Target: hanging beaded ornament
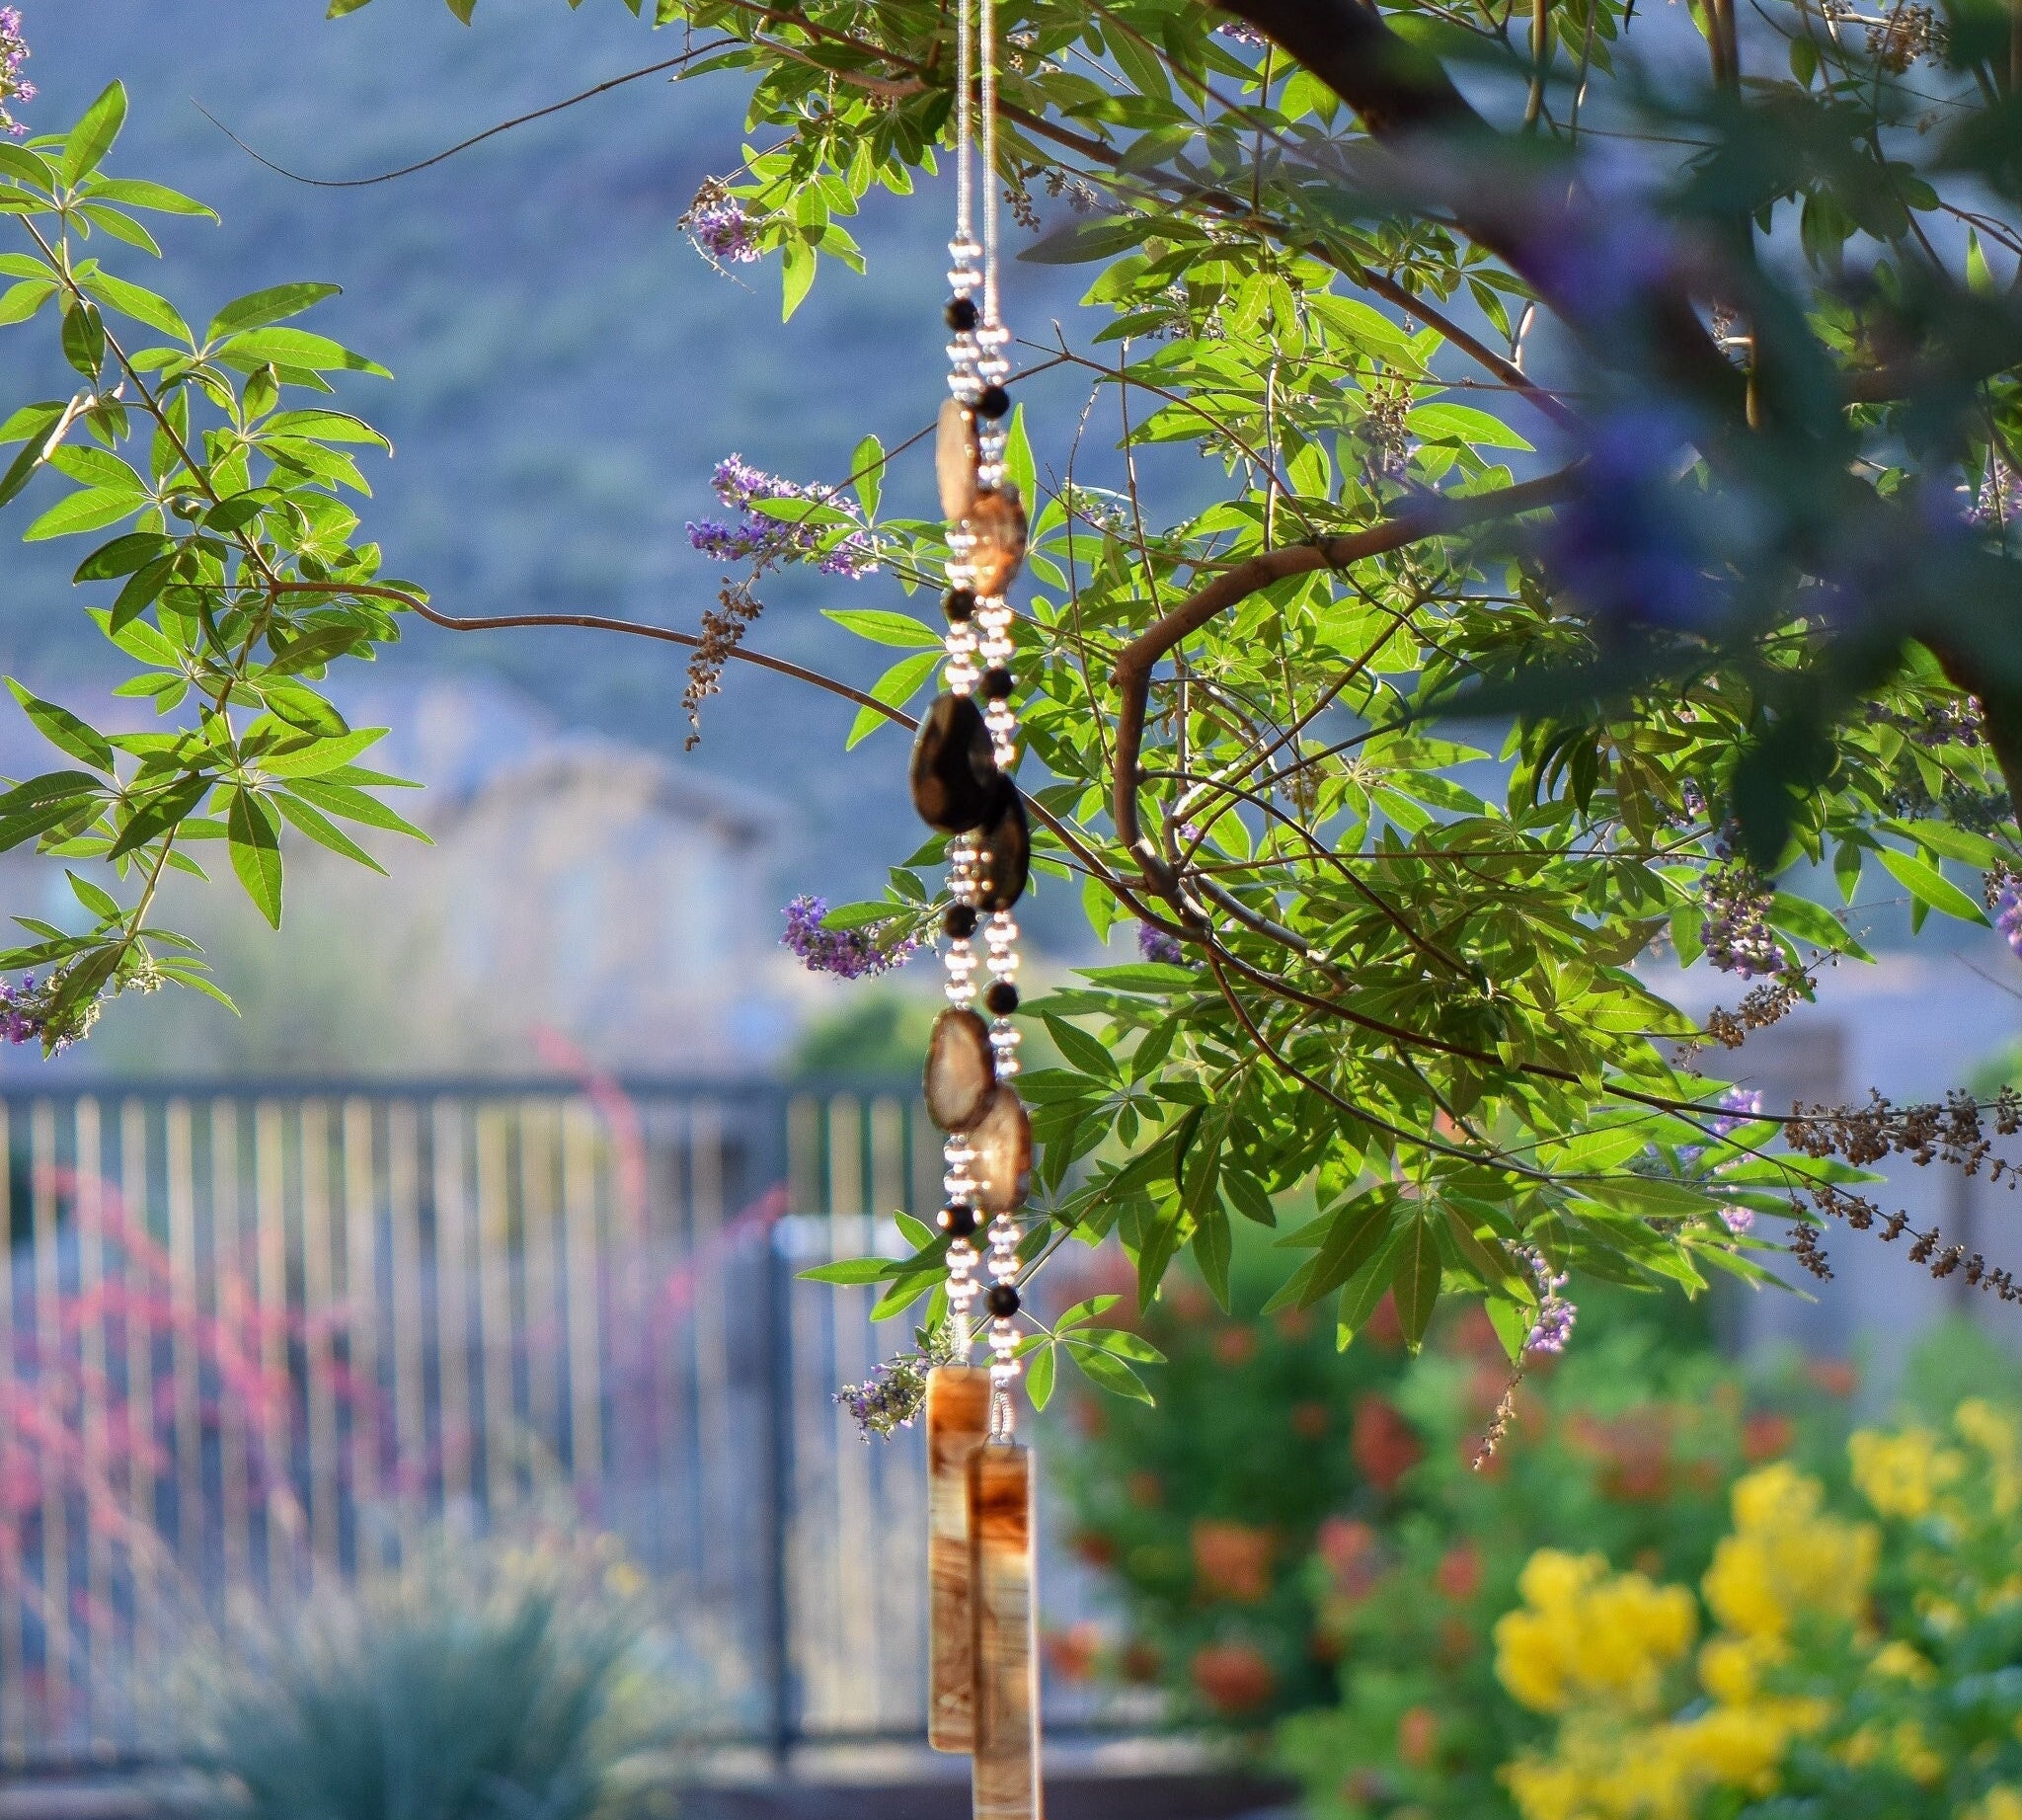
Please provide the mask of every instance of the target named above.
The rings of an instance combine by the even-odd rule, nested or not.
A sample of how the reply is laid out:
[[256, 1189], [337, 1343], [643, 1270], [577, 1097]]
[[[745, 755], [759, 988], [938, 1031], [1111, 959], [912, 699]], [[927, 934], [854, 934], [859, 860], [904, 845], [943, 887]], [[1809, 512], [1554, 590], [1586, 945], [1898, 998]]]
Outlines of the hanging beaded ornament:
[[[945, 689], [922, 720], [910, 764], [912, 801], [927, 826], [949, 836], [946, 1008], [936, 1021], [925, 1069], [925, 1103], [944, 1133], [948, 1296], [955, 1362], [929, 1374], [926, 1409], [929, 1481], [930, 1743], [973, 1755], [973, 1811], [979, 1820], [1038, 1820], [1040, 1810], [1032, 1454], [1013, 1438], [1022, 1210], [1033, 1156], [1030, 1121], [1017, 1091], [1018, 929], [1012, 912], [1028, 882], [1030, 835], [1024, 800], [1011, 776], [1018, 754], [1008, 591], [1023, 562], [1028, 528], [1024, 504], [1004, 472], [1009, 368], [998, 292], [995, 0], [961, 0], [958, 19], [957, 229], [950, 247], [950, 394], [936, 426], [936, 474], [949, 536]], [[989, 1366], [971, 1365], [979, 1296], [986, 1323]]]

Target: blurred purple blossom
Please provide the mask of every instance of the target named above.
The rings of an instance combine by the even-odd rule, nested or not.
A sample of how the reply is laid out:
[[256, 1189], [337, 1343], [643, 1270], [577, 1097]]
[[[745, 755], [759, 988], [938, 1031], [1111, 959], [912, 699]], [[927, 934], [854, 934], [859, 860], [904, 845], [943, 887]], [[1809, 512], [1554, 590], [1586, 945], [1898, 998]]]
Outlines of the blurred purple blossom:
[[1994, 926], [2017, 956], [2022, 958], [2022, 895], [2015, 884], [2011, 882], [2002, 886], [1995, 902]]
[[12, 117], [8, 104], [29, 102], [36, 98], [37, 90], [34, 84], [21, 76], [20, 70], [31, 54], [23, 33], [23, 21], [18, 7], [0, 7], [0, 130], [14, 137], [26, 136], [29, 127]]
[[1177, 938], [1149, 923], [1140, 923], [1137, 932], [1137, 941], [1141, 957], [1148, 962], [1177, 966], [1185, 964], [1185, 952]]
[[[0, 980], [0, 1040], [19, 1046], [42, 1044], [48, 1026], [54, 979], [39, 987], [36, 976], [29, 973], [18, 983]], [[68, 1047], [74, 1036], [64, 1035], [53, 1043], [52, 1053]], [[88, 1027], [93, 1012], [88, 1011], [76, 1027], [77, 1035]], [[4, 21], [4, 11], [0, 11], [0, 21]]]
[[821, 547], [835, 527], [771, 518], [754, 510], [759, 500], [802, 500], [850, 513], [854, 509], [832, 489], [808, 486], [763, 471], [734, 452], [719, 462], [712, 475], [712, 488], [726, 507], [742, 514], [735, 525], [714, 519], [689, 521], [686, 528], [692, 548], [723, 562], [756, 561], [762, 569], [776, 562], [814, 563], [819, 573], [854, 580], [878, 571], [878, 555], [867, 529], [849, 531], [829, 547]]
[[1217, 28], [1219, 36], [1247, 45], [1262, 46], [1270, 42], [1263, 34], [1247, 23], [1238, 20], [1221, 23]]
[[873, 977], [902, 965], [924, 944], [916, 934], [888, 947], [878, 943], [873, 927], [834, 931], [821, 926], [829, 907], [823, 898], [803, 895], [792, 900], [784, 909], [788, 926], [781, 943], [795, 953], [809, 970], [850, 980]]
[[1606, 625], [1700, 629], [1719, 617], [1720, 599], [1690, 529], [1691, 519], [1674, 473], [1691, 445], [1691, 428], [1680, 412], [1659, 406], [1634, 406], [1609, 411], [1594, 424], [1578, 478], [1579, 492], [1558, 511], [1538, 552], [1553, 580], [1582, 611]]

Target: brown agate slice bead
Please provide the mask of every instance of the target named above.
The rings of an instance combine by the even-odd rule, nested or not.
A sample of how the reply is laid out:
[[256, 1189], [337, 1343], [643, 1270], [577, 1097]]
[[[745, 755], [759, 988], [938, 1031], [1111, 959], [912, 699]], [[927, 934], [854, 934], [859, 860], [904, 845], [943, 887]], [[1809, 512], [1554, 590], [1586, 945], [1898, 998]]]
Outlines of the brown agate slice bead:
[[1027, 1194], [1033, 1157], [1033, 1140], [1029, 1116], [1016, 1091], [1008, 1084], [997, 1084], [989, 1093], [979, 1116], [967, 1135], [974, 1157], [969, 1168], [977, 1186], [972, 1201], [980, 1211], [992, 1215], [1013, 1213], [1023, 1205]]
[[976, 842], [984, 856], [976, 904], [986, 913], [1010, 910], [1025, 893], [1030, 873], [1030, 826], [1019, 790], [1006, 779], [1004, 791], [976, 831]]
[[999, 806], [1001, 779], [992, 754], [990, 735], [972, 698], [944, 692], [932, 705], [919, 728], [911, 759], [910, 786], [915, 810], [929, 827], [944, 833], [962, 833], [973, 830]]
[[941, 407], [936, 435], [936, 465], [940, 499], [944, 515], [951, 524], [960, 524], [969, 517], [976, 500], [979, 448], [973, 412], [953, 397]]
[[1025, 556], [1027, 541], [1027, 518], [1016, 487], [1008, 482], [998, 488], [976, 492], [969, 516], [969, 527], [974, 540], [970, 559], [974, 591], [981, 595], [1003, 595], [1018, 572]]
[[976, 1122], [995, 1083], [994, 1063], [985, 1021], [973, 1010], [952, 1007], [941, 1012], [933, 1028], [924, 1073], [924, 1096], [933, 1123], [946, 1132], [965, 1132]]

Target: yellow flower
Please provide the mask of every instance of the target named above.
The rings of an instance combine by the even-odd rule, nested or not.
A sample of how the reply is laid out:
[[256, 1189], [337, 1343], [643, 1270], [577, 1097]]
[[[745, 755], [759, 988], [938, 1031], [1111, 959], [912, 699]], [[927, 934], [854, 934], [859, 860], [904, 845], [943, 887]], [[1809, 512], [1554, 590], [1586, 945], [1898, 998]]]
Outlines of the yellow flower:
[[1893, 1639], [1882, 1646], [1871, 1659], [1868, 1666], [1871, 1672], [1884, 1677], [1898, 1679], [1916, 1687], [1927, 1687], [1936, 1680], [1936, 1669], [1912, 1644], [1901, 1639]]
[[1678, 1728], [1686, 1737], [1693, 1760], [1706, 1782], [1738, 1788], [1753, 1796], [1764, 1796], [1776, 1788], [1775, 1772], [1796, 1726], [1787, 1708], [1795, 1702], [1760, 1702], [1719, 1706]]
[[1984, 1796], [1962, 1816], [1962, 1820], [2022, 1820], [2022, 1791], [2011, 1785], [1999, 1784], [1989, 1789]]
[[1941, 1447], [1933, 1431], [1914, 1426], [1893, 1434], [1861, 1430], [1850, 1437], [1848, 1445], [1855, 1486], [1880, 1515], [1914, 1521], [1928, 1516], [1937, 1505], [1938, 1494], [1961, 1477], [1965, 1463], [1955, 1450]]
[[1640, 1711], [1653, 1705], [1660, 1695], [1663, 1671], [1689, 1651], [1696, 1628], [1696, 1613], [1686, 1588], [1659, 1586], [1641, 1574], [1608, 1575], [1604, 1557], [1540, 1549], [1526, 1564], [1518, 1585], [1525, 1604], [1501, 1618], [1495, 1628], [1498, 1676], [1515, 1699], [1535, 1711], [1558, 1712], [1579, 1701], [1602, 1700]]
[[1762, 1671], [1783, 1658], [1788, 1652], [1772, 1639], [1722, 1635], [1709, 1639], [1699, 1653], [1698, 1668], [1702, 1687], [1715, 1700], [1730, 1705], [1742, 1705], [1757, 1698]]
[[1879, 1537], [1872, 1526], [1851, 1524], [1821, 1514], [1823, 1486], [1784, 1461], [1738, 1480], [1732, 1494], [1736, 1533], [1722, 1540], [1702, 1585], [1710, 1607], [1726, 1627], [1748, 1637], [1782, 1637], [1801, 1611], [1853, 1622], [1863, 1613], [1879, 1552]]

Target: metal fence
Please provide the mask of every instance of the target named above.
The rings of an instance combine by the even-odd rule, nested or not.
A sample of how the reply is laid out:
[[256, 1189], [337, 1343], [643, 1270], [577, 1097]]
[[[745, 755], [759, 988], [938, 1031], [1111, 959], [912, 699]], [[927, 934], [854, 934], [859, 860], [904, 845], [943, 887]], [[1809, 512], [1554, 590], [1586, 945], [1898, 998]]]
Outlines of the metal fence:
[[723, 1731], [781, 1749], [801, 1740], [915, 1733], [923, 1707], [922, 1485], [917, 1436], [867, 1449], [831, 1397], [837, 1383], [862, 1377], [896, 1336], [868, 1322], [871, 1293], [795, 1283], [807, 1264], [897, 1243], [884, 1217], [937, 1200], [938, 1139], [908, 1095], [553, 1084], [251, 1091], [142, 1088], [0, 1097], [6, 1249], [0, 1288], [0, 1762], [16, 1765], [133, 1756], [162, 1734], [151, 1709], [194, 1626], [247, 1594], [273, 1600], [393, 1569], [432, 1524], [503, 1525], [546, 1499], [615, 1534], [705, 1639]]

